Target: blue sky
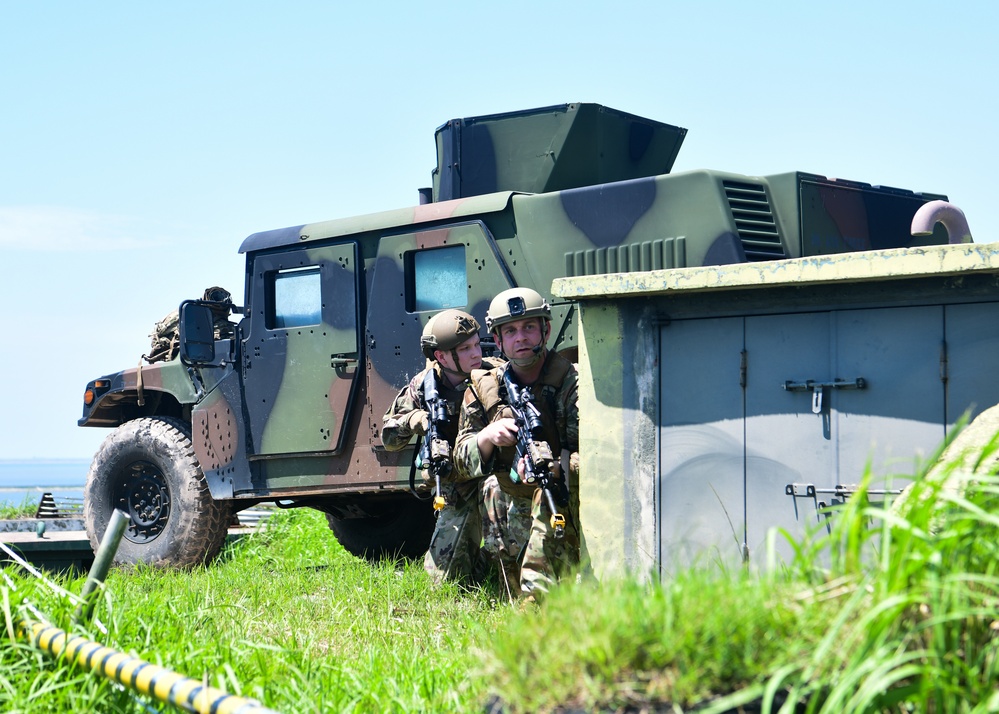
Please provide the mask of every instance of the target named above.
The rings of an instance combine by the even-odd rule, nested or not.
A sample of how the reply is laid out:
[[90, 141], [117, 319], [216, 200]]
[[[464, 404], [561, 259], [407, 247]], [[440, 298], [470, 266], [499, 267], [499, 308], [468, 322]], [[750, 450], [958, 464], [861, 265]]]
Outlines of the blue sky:
[[5, 307], [0, 369], [6, 382], [0, 420], [0, 458], [90, 458], [107, 431], [77, 427], [83, 387], [93, 377], [137, 365], [155, 320], [210, 285], [224, 285], [242, 300], [241, 239], [256, 231], [412, 205], [435, 164], [434, 129], [448, 119], [577, 101], [594, 102], [688, 128], [689, 132], [673, 171], [707, 168], [759, 176], [793, 170], [947, 195], [965, 211], [977, 242], [999, 241], [999, 220], [990, 201], [999, 157], [996, 136], [999, 3], [830, 3], [642, 2], [512, 2], [501, 3], [109, 2], [0, 3], [0, 302]]

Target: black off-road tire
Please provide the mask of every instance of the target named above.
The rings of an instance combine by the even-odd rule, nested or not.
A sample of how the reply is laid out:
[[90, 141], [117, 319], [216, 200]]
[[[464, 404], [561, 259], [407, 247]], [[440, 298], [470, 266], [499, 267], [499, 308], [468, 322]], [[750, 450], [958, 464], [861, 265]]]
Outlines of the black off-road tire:
[[375, 561], [385, 558], [403, 558], [414, 559], [422, 557], [428, 549], [435, 525], [434, 512], [428, 501], [407, 497], [401, 499], [389, 501], [382, 505], [377, 514], [362, 518], [338, 518], [330, 513], [326, 513], [329, 526], [343, 548], [355, 556]]
[[90, 467], [84, 492], [84, 519], [89, 541], [96, 552], [115, 507], [125, 512], [130, 518], [113, 562], [120, 565], [143, 563], [164, 567], [189, 567], [208, 562], [216, 557], [224, 544], [232, 512], [229, 503], [213, 501], [192, 447], [190, 427], [178, 419], [152, 417], [133, 420], [118, 427], [103, 442]]

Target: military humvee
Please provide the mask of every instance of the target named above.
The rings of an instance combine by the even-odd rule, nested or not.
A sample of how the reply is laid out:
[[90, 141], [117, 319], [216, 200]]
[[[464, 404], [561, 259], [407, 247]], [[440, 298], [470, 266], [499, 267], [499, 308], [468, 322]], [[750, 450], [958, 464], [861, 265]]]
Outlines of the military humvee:
[[[424, 323], [440, 308], [464, 308], [482, 321], [491, 296], [511, 286], [533, 287], [553, 301], [553, 348], [574, 355], [577, 338], [573, 304], [551, 299], [551, 280], [563, 276], [659, 270], [948, 242], [945, 231], [914, 239], [909, 230], [913, 214], [925, 202], [946, 197], [799, 172], [753, 177], [708, 170], [670, 173], [687, 130], [594, 104], [570, 104], [449, 121], [436, 130], [437, 163], [430, 188], [420, 190], [419, 206], [256, 233], [239, 247], [247, 262], [243, 307], [208, 298], [181, 302], [179, 356], [104, 376], [87, 384], [81, 426], [114, 428], [95, 456], [85, 488], [85, 518], [90, 540], [96, 546], [115, 507], [131, 517], [117, 561], [189, 566], [216, 555], [235, 513], [261, 502], [322, 510], [343, 547], [360, 556], [419, 555], [426, 549], [433, 526], [432, 507], [414, 490], [414, 449], [388, 453], [379, 442], [380, 422], [395, 393], [424, 362], [417, 343]], [[217, 317], [231, 311], [239, 320], [220, 332]]]

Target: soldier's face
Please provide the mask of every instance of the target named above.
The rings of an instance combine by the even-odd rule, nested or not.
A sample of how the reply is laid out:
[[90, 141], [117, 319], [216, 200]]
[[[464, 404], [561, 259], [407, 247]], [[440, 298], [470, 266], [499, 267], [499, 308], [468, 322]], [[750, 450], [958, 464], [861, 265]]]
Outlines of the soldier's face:
[[[450, 369], [468, 374], [474, 369], [480, 369], [482, 362], [482, 353], [479, 335], [475, 335], [457, 347], [453, 353], [438, 351], [436, 355], [440, 364]], [[454, 363], [453, 354], [457, 354], [458, 364]]]
[[545, 329], [546, 324], [544, 320], [532, 317], [513, 321], [500, 325], [498, 329], [501, 349], [504, 355], [511, 359], [525, 359], [535, 354], [534, 349], [539, 346], [543, 347], [547, 336]]

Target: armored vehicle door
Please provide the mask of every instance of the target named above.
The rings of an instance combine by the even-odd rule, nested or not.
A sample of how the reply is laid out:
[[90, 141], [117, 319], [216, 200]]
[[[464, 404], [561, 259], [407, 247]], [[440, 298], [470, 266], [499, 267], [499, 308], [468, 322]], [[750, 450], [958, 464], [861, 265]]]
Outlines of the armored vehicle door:
[[350, 413], [357, 389], [359, 352], [358, 279], [356, 244], [350, 243], [255, 256], [248, 291], [250, 297], [249, 329], [243, 345], [243, 373], [251, 457], [318, 452], [336, 454], [343, 450]]

